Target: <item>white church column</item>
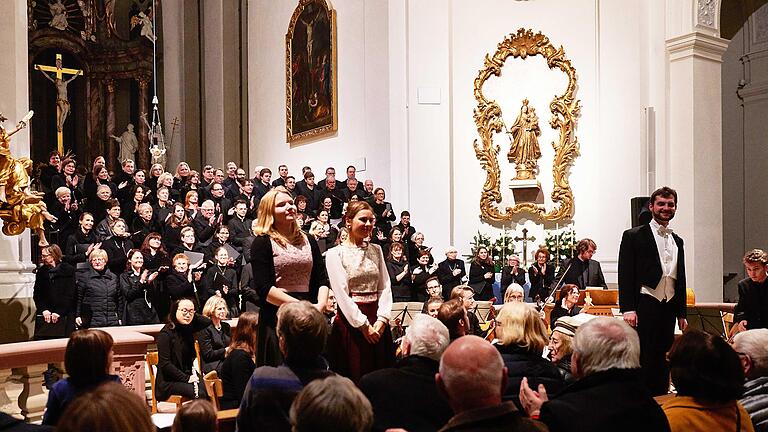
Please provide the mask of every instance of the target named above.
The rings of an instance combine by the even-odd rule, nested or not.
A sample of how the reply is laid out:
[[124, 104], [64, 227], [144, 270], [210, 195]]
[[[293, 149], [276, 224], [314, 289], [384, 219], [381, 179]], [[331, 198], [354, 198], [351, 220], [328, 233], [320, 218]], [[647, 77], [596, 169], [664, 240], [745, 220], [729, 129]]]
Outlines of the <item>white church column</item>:
[[697, 301], [721, 301], [723, 284], [722, 169], [721, 60], [727, 46], [727, 41], [716, 36], [696, 31], [667, 39], [666, 47], [669, 58], [667, 125], [668, 144], [666, 154], [658, 155], [668, 161], [666, 172], [658, 177], [660, 183], [666, 183], [677, 190], [679, 195], [679, 206], [673, 225], [685, 240], [687, 278], [688, 286], [695, 290]]
[[[30, 261], [30, 235], [26, 233], [16, 237], [10, 237], [0, 234], [0, 343], [29, 339], [34, 316], [30, 311], [34, 275], [30, 272], [34, 267]], [[0, 56], [3, 60], [0, 64], [0, 74], [3, 78], [0, 82], [0, 112], [9, 119], [3, 126], [13, 128], [16, 122], [24, 116], [29, 108], [28, 77], [28, 66], [27, 15], [26, 2], [15, 1], [6, 3], [3, 12], [0, 16]], [[25, 129], [12, 137], [11, 153], [16, 157], [29, 156], [29, 130]]]

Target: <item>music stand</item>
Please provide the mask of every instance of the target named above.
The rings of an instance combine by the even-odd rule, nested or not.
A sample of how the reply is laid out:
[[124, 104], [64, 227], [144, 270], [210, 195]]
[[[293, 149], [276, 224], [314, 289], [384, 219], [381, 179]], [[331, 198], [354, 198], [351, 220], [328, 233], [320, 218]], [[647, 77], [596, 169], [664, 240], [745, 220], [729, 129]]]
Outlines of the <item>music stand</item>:
[[719, 308], [713, 307], [688, 306], [687, 311], [687, 315], [689, 328], [697, 329], [712, 334], [717, 335], [727, 340], [727, 334], [725, 324], [723, 317], [723, 313]]
[[399, 320], [401, 326], [405, 327], [409, 326], [413, 317], [420, 313], [424, 304], [420, 302], [398, 302], [393, 304], [390, 319], [391, 323]]

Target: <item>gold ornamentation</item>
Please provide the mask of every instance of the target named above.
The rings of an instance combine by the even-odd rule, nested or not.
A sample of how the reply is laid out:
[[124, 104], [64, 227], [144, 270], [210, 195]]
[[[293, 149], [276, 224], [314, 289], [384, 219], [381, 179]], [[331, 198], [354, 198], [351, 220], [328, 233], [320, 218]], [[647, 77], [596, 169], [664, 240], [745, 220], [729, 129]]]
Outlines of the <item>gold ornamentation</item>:
[[[544, 221], [555, 221], [571, 219], [574, 211], [574, 198], [568, 179], [570, 167], [579, 151], [579, 145], [574, 133], [577, 118], [580, 112], [580, 102], [574, 98], [576, 87], [577, 77], [575, 69], [565, 55], [563, 48], [555, 48], [547, 37], [540, 33], [534, 35], [532, 31], [520, 28], [517, 33], [508, 35], [498, 46], [493, 56], [486, 55], [483, 68], [479, 72], [474, 82], [474, 94], [478, 104], [474, 111], [474, 118], [480, 139], [474, 141], [473, 146], [478, 160], [487, 173], [480, 200], [481, 218], [492, 221], [511, 221], [517, 213], [528, 212]], [[550, 104], [550, 110], [553, 115], [550, 121], [551, 128], [560, 130], [559, 143], [552, 142], [555, 153], [552, 170], [554, 187], [551, 196], [553, 202], [561, 204], [548, 212], [544, 207], [530, 202], [519, 203], [513, 207], [506, 207], [503, 212], [496, 206], [502, 199], [500, 188], [500, 170], [497, 157], [501, 148], [493, 142], [493, 135], [507, 129], [503, 119], [501, 107], [494, 101], [490, 101], [483, 95], [482, 86], [492, 76], [500, 77], [504, 63], [510, 56], [524, 60], [529, 56], [543, 55], [550, 69], [558, 68], [568, 76], [568, 86], [562, 95], [554, 97]]]
[[0, 114], [0, 218], [4, 221], [2, 232], [8, 236], [20, 235], [27, 228], [34, 230], [39, 236], [39, 243], [42, 247], [48, 245], [44, 232], [43, 224], [46, 219], [55, 223], [56, 218], [48, 213], [46, 205], [42, 200], [43, 194], [29, 190], [32, 167], [32, 161], [25, 157], [14, 159], [10, 152], [10, 137], [26, 126], [33, 114], [31, 110], [17, 125], [13, 131], [7, 132], [1, 123], [7, 119]]

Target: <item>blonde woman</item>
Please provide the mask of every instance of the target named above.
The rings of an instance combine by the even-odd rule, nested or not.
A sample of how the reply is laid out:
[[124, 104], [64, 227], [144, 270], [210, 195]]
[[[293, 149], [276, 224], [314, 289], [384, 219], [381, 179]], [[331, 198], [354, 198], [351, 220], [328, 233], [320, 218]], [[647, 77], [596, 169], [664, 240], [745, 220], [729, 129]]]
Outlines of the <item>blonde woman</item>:
[[225, 321], [228, 317], [228, 307], [226, 302], [222, 297], [216, 296], [212, 296], [206, 302], [202, 311], [202, 315], [211, 319], [211, 325], [198, 332], [197, 336], [200, 347], [200, 352], [203, 364], [201, 366], [204, 374], [214, 370], [221, 376], [223, 362], [228, 351], [232, 336], [231, 328], [229, 324]]
[[524, 377], [528, 378], [529, 387], [537, 391], [539, 384], [544, 384], [549, 394], [558, 393], [564, 386], [564, 380], [556, 366], [542, 357], [543, 351], [549, 342], [548, 332], [538, 313], [532, 305], [526, 303], [512, 302], [504, 304], [497, 316], [496, 336], [499, 340], [497, 347], [508, 370], [509, 384], [503, 399], [518, 402], [520, 383]]
[[258, 291], [260, 308], [257, 357], [256, 362], [257, 366], [279, 366], [283, 361], [276, 333], [277, 317], [277, 310], [281, 304], [303, 300], [313, 302], [320, 311], [321, 305], [325, 305], [328, 294], [328, 282], [322, 255], [314, 238], [303, 233], [296, 222], [297, 210], [292, 196], [285, 187], [279, 186], [266, 193], [260, 202], [254, 230], [255, 238], [251, 246], [252, 285]]

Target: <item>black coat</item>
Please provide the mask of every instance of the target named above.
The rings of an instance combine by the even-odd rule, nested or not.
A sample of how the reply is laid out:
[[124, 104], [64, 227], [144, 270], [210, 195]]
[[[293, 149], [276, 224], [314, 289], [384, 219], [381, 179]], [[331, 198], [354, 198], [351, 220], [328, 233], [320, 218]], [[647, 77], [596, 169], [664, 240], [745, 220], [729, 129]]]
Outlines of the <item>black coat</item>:
[[490, 300], [493, 296], [493, 284], [496, 278], [485, 279], [485, 273], [495, 273], [494, 264], [479, 264], [474, 261], [470, 264], [469, 279], [469, 285], [474, 289], [478, 300]]
[[[443, 290], [443, 297], [447, 299], [450, 295], [451, 290], [462, 283], [462, 279], [466, 276], [465, 264], [463, 260], [459, 259], [452, 260], [446, 259], [438, 264], [437, 275], [442, 286]], [[459, 274], [454, 276], [452, 271], [455, 269], [461, 270]]]
[[166, 400], [171, 394], [170, 383], [187, 383], [192, 374], [193, 362], [196, 356], [194, 346], [194, 334], [211, 324], [210, 319], [196, 313], [191, 324], [186, 326], [175, 324], [168, 324], [163, 327], [157, 336], [158, 360], [156, 379], [156, 396], [158, 400]]
[[[200, 298], [202, 304], [209, 298], [216, 295], [218, 290], [226, 302], [229, 310], [230, 317], [233, 318], [239, 315], [239, 293], [237, 281], [237, 275], [234, 269], [227, 267], [222, 268], [217, 265], [213, 265], [208, 268], [202, 280], [202, 288], [206, 299]], [[223, 285], [228, 287], [226, 294], [223, 290]]]
[[432, 273], [429, 272], [430, 266], [417, 265], [410, 270], [411, 280], [412, 300], [422, 302], [427, 301], [429, 296], [426, 291], [426, 284], [427, 280], [435, 275], [436, 271]]
[[102, 242], [101, 248], [107, 252], [108, 256], [108, 261], [107, 266], [114, 274], [119, 275], [125, 271], [128, 260], [127, 253], [135, 247], [133, 243], [130, 239], [113, 236]]
[[[578, 257], [571, 259], [565, 260], [561, 266], [560, 272], [557, 277], [557, 281], [562, 277], [562, 284], [574, 284], [578, 286], [581, 291], [589, 287], [602, 287], [607, 290], [607, 285], [599, 262], [591, 259], [586, 262], [581, 261]], [[567, 268], [569, 272], [563, 274]]]
[[135, 325], [156, 324], [160, 323], [157, 313], [152, 304], [156, 295], [155, 291], [156, 287], [155, 283], [140, 283], [140, 275], [135, 275], [131, 269], [120, 275], [120, 288], [125, 299], [126, 305], [124, 325]]
[[222, 363], [221, 370], [219, 374], [222, 380], [223, 393], [220, 402], [223, 409], [228, 409], [239, 408], [246, 387], [254, 371], [256, 366], [254, 361], [250, 354], [241, 349], [233, 349]]
[[400, 360], [395, 367], [378, 370], [367, 374], [360, 379], [359, 387], [371, 403], [374, 413], [374, 424], [373, 431], [383, 431], [390, 428], [401, 428], [411, 432], [439, 430], [454, 414], [446, 401], [439, 393], [435, 381], [435, 375], [438, 371], [439, 363], [434, 360], [420, 356], [409, 356]]
[[77, 304], [77, 293], [75, 283], [75, 270], [72, 265], [63, 262], [52, 268], [45, 265], [41, 266], [37, 269], [34, 288], [33, 298], [38, 315], [42, 315], [43, 310], [58, 314], [61, 318], [66, 320], [65, 327], [65, 335], [68, 336], [74, 329], [74, 321]]
[[768, 289], [768, 281], [757, 283], [747, 278], [739, 282], [738, 287], [739, 299], [734, 311], [735, 315], [734, 322], [737, 323], [743, 320], [747, 321], [747, 329], [768, 328], [768, 292], [765, 290]]
[[507, 289], [512, 283], [518, 283], [522, 288], [526, 283], [526, 277], [525, 279], [526, 272], [523, 268], [518, 266], [517, 273], [513, 275], [512, 270], [514, 268], [508, 265], [502, 268], [501, 274], [500, 289], [502, 297], [504, 296], [504, 293]]
[[46, 227], [55, 239], [62, 250], [66, 250], [66, 246], [69, 236], [75, 233], [79, 228], [79, 218], [82, 213], [80, 209], [67, 211], [59, 201], [55, 200], [52, 204], [48, 206], [48, 211], [58, 219], [55, 223], [46, 222]]
[[235, 214], [233, 217], [229, 219], [228, 225], [230, 233], [230, 237], [229, 238], [232, 243], [237, 246], [241, 246], [243, 238], [250, 236], [254, 236], [251, 230], [252, 220], [247, 218], [247, 217], [242, 220]]
[[195, 299], [196, 304], [197, 302], [195, 292], [195, 288], [192, 282], [188, 281], [187, 273], [180, 273], [171, 268], [167, 274], [164, 282], [165, 282], [166, 293], [172, 301], [183, 298], [188, 298]]
[[75, 233], [68, 237], [64, 253], [64, 260], [73, 265], [81, 262], [85, 262], [87, 259], [86, 253], [89, 246], [98, 242], [95, 234], [92, 229], [87, 235], [79, 228], [78, 228]]
[[[208, 219], [204, 218], [201, 212], [198, 212], [196, 216], [192, 220], [192, 225], [195, 231], [195, 235], [198, 242], [202, 244], [206, 245], [210, 242], [214, 235], [216, 229], [216, 225], [211, 225]], [[231, 239], [231, 233], [230, 236]]]
[[543, 358], [540, 353], [533, 353], [515, 345], [508, 346], [496, 345], [508, 370], [508, 383], [506, 391], [502, 398], [506, 401], [512, 401], [522, 409], [519, 402], [519, 389], [522, 378], [527, 377], [530, 388], [537, 391], [539, 384], [544, 384], [548, 394], [552, 395], [560, 391], [565, 385], [563, 378], [556, 365]]
[[76, 279], [78, 297], [77, 304], [76, 316], [82, 318], [84, 327], [105, 327], [118, 325], [125, 307], [125, 301], [119, 286], [118, 277], [108, 269], [98, 272], [90, 267], [77, 272]]
[[529, 267], [528, 274], [531, 285], [529, 293], [529, 297], [534, 299], [536, 295], [539, 295], [542, 301], [550, 294], [550, 292], [554, 287], [551, 286], [554, 281], [555, 271], [555, 265], [547, 262], [544, 275], [542, 276], [538, 263], [534, 263]]
[[599, 372], [580, 379], [555, 396], [547, 389], [550, 399], [541, 406], [540, 420], [548, 426], [551, 432], [565, 431], [572, 432], [608, 431], [637, 432], [653, 431], [664, 432], [670, 430], [666, 417], [660, 406], [650, 395], [640, 380], [640, 371], [632, 369], [612, 369], [607, 371]]
[[203, 375], [215, 369], [221, 377], [223, 363], [225, 358], [226, 347], [228, 347], [231, 341], [231, 327], [227, 322], [221, 321], [221, 331], [217, 331], [212, 324], [197, 333], [197, 337], [200, 347], [200, 351], [202, 363]]
[[135, 217], [131, 223], [131, 240], [137, 247], [142, 245], [147, 235], [152, 232], [162, 234], [162, 227], [157, 222], [156, 217], [153, 213], [153, 218], [148, 222], [144, 221], [140, 216]]
[[400, 281], [397, 280], [397, 276], [402, 273], [407, 264], [407, 260], [395, 261], [391, 259], [387, 259], [386, 264], [390, 280], [393, 297], [395, 302], [411, 301], [412, 297], [411, 286], [411, 275], [409, 270]]

